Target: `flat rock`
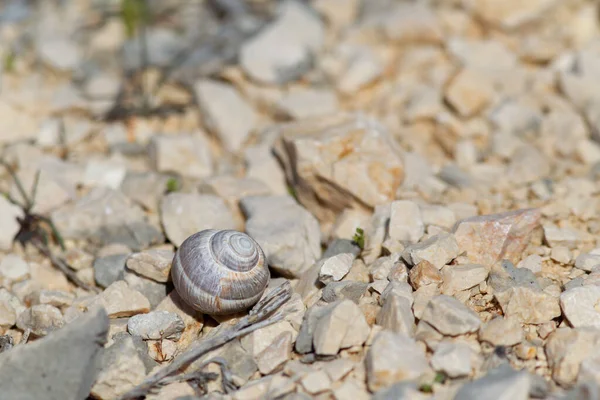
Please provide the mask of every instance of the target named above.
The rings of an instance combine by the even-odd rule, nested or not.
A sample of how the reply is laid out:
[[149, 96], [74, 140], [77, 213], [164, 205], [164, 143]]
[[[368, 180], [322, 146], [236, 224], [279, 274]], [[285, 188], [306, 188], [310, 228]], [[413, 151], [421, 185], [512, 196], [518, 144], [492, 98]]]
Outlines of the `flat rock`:
[[415, 318], [412, 309], [412, 304], [407, 298], [393, 294], [386, 296], [382, 307], [376, 319], [377, 325], [396, 333], [402, 333], [413, 338], [415, 330]]
[[165, 311], [177, 314], [183, 321], [185, 325], [185, 328], [181, 337], [177, 343], [180, 351], [185, 349], [195, 341], [200, 333], [204, 325], [204, 321], [202, 313], [193, 309], [183, 301], [175, 290], [172, 290], [167, 297], [166, 297], [155, 307], [154, 311]]
[[514, 0], [500, 3], [494, 0], [484, 0], [482, 1], [465, 2], [469, 10], [485, 21], [506, 30], [511, 30], [540, 19], [549, 10], [559, 3], [555, 0], [536, 0], [525, 3]]
[[401, 333], [395, 333], [388, 331], [382, 331], [375, 336], [366, 356], [365, 360], [367, 372], [367, 382], [369, 389], [374, 392], [398, 382], [403, 381], [416, 380], [429, 369], [429, 365], [424, 350], [411, 338]]
[[293, 345], [293, 334], [290, 332], [283, 332], [277, 336], [271, 344], [257, 356], [257, 365], [260, 372], [265, 375], [270, 374], [291, 358], [291, 352]]
[[429, 323], [441, 333], [445, 335], [455, 336], [477, 331], [481, 325], [481, 321], [478, 315], [472, 310], [453, 297], [445, 295], [439, 295], [432, 298], [425, 309], [421, 318], [424, 321]]
[[318, 222], [309, 212], [295, 202], [293, 198], [288, 196], [253, 196], [242, 199], [241, 208], [248, 219], [246, 223], [246, 232], [257, 241], [265, 253], [269, 266], [275, 271], [286, 277], [300, 277], [321, 256], [320, 240], [321, 234]]
[[582, 253], [575, 259], [575, 267], [584, 271], [591, 272], [594, 267], [600, 265], [600, 254]]
[[[200, 109], [203, 115], [203, 121], [209, 130], [215, 134], [219, 138], [226, 149], [234, 152], [240, 150], [248, 136], [254, 129], [258, 121], [258, 115], [237, 91], [234, 87], [228, 84], [206, 79], [203, 79], [195, 83], [194, 88]], [[235, 118], [230, 117], [235, 114]]]
[[294, 189], [299, 201], [322, 222], [333, 223], [336, 215], [346, 208], [365, 209], [365, 205], [371, 207], [392, 201], [404, 177], [403, 164], [398, 149], [387, 130], [376, 121], [361, 114], [343, 114], [302, 120], [276, 127], [281, 136], [275, 147], [276, 152], [283, 162], [288, 180]]
[[370, 22], [381, 29], [385, 37], [389, 40], [395, 43], [438, 43], [442, 41], [443, 37], [443, 32], [439, 21], [434, 12], [429, 5], [416, 3], [400, 3], [394, 5], [392, 8], [388, 7], [383, 8], [382, 12], [378, 12]]
[[471, 360], [472, 356], [472, 352], [471, 348], [468, 344], [460, 342], [453, 343], [451, 342], [442, 342], [436, 349], [431, 359], [431, 364], [434, 370], [442, 372], [451, 378], [455, 378], [470, 375], [472, 371], [472, 364]]
[[475, 115], [485, 107], [493, 100], [495, 93], [493, 83], [479, 72], [469, 69], [463, 69], [454, 77], [445, 92], [445, 98], [461, 117], [469, 117]]
[[568, 320], [572, 326], [576, 328], [581, 327], [589, 327], [600, 328], [600, 312], [596, 306], [600, 300], [600, 286], [592, 285], [586, 285], [584, 286], [572, 288], [565, 291], [560, 295], [560, 305], [563, 314]]
[[19, 314], [16, 323], [18, 328], [24, 331], [29, 329], [35, 336], [44, 336], [63, 327], [65, 323], [63, 316], [59, 309], [50, 305], [42, 304], [44, 305], [35, 305], [27, 309]]
[[600, 331], [594, 328], [576, 328], [574, 329], [565, 327], [555, 330], [548, 338], [545, 347], [545, 351], [552, 374], [552, 378], [560, 385], [564, 387], [568, 387], [572, 385], [577, 381], [580, 368], [583, 361], [596, 353], [596, 350], [600, 344]]
[[539, 225], [541, 214], [538, 209], [525, 209], [496, 214], [471, 217], [458, 221], [454, 228], [454, 235], [458, 243], [461, 252], [465, 252], [469, 260], [474, 263], [489, 266], [502, 259], [507, 259], [513, 262], [518, 262], [522, 253], [529, 241], [532, 233]]
[[153, 212], [157, 212], [161, 199], [164, 194], [169, 178], [165, 175], [159, 174], [155, 172], [142, 172], [128, 171], [120, 187], [124, 194], [132, 200], [146, 209]]
[[163, 283], [169, 280], [171, 265], [174, 256], [174, 252], [170, 250], [156, 249], [151, 249], [138, 253], [132, 254], [126, 261], [127, 268], [139, 274], [140, 275]]
[[12, 253], [3, 257], [0, 262], [0, 277], [5, 284], [13, 283], [27, 279], [30, 275], [30, 269], [29, 265], [23, 258], [16, 254]]
[[349, 272], [355, 257], [352, 253], [342, 253], [331, 257], [325, 260], [322, 265], [319, 272], [319, 279], [321, 283], [326, 284], [339, 281]]
[[432, 284], [437, 285], [443, 282], [442, 275], [438, 269], [438, 268], [428, 261], [421, 261], [412, 267], [409, 272], [409, 279], [410, 283], [415, 290], [419, 289], [420, 287]]
[[303, 88], [296, 90], [292, 90], [279, 101], [276, 105], [277, 112], [291, 119], [302, 119], [314, 117], [321, 117], [325, 115], [332, 114], [338, 111], [338, 100], [334, 92], [330, 90], [309, 88]]
[[423, 236], [425, 227], [421, 216], [421, 212], [417, 203], [409, 200], [398, 200], [391, 203], [391, 211], [389, 225], [389, 235], [392, 239], [404, 242], [415, 243]]
[[18, 233], [20, 226], [16, 218], [21, 218], [25, 215], [20, 207], [8, 201], [4, 196], [0, 196], [0, 250], [4, 250], [6, 251], [11, 249], [14, 237]]
[[99, 186], [73, 204], [68, 204], [51, 213], [51, 219], [64, 239], [89, 239], [98, 240], [101, 244], [118, 243], [125, 244], [134, 250], [144, 248], [154, 243], [162, 242], [164, 238], [159, 230], [148, 222], [142, 209], [133, 203], [122, 192]]
[[443, 282], [441, 286], [441, 290], [442, 294], [453, 295], [458, 292], [469, 289], [485, 281], [489, 272], [488, 268], [482, 265], [476, 264], [467, 264], [463, 265], [447, 265], [442, 270], [442, 278]]
[[19, 346], [7, 352], [0, 354], [0, 389], [6, 398], [20, 400], [35, 398], [52, 400], [81, 399], [87, 397], [98, 373], [97, 362], [101, 355], [108, 330], [108, 318], [105, 310], [99, 309], [83, 315], [65, 327], [43, 338], [24, 346]]
[[192, 193], [170, 193], [162, 199], [160, 208], [161, 214], [161, 220], [168, 238], [176, 247], [180, 246], [183, 241], [193, 234], [206, 229], [235, 229], [236, 225], [232, 213], [221, 198], [213, 195], [203, 195]]
[[158, 172], [171, 173], [177, 173], [183, 176], [194, 178], [204, 178], [210, 175], [213, 171], [213, 161], [208, 142], [202, 133], [195, 133], [194, 134], [172, 135], [157, 135], [153, 137], [149, 147], [149, 157], [153, 166]]
[[362, 345], [366, 341], [370, 331], [370, 328], [360, 308], [353, 302], [349, 300], [343, 300], [326, 306], [322, 316], [316, 323], [314, 328], [313, 341], [315, 352], [320, 355], [335, 355], [342, 349]]
[[125, 254], [114, 254], [101, 257], [95, 259], [93, 264], [94, 272], [94, 278], [97, 284], [104, 288], [109, 287], [113, 282], [124, 279], [126, 262], [129, 256], [128, 252]]
[[439, 269], [457, 257], [460, 253], [459, 247], [456, 239], [454, 235], [450, 233], [440, 233], [418, 243], [409, 246], [403, 251], [402, 256], [410, 265], [416, 265], [424, 261], [428, 262], [432, 265]]
[[137, 314], [150, 312], [150, 304], [147, 298], [139, 292], [130, 288], [125, 281], [120, 280], [115, 282], [108, 287], [100, 294], [97, 297], [90, 306], [98, 304], [104, 306], [110, 318], [115, 318], [132, 316]]
[[117, 398], [138, 384], [142, 382], [147, 373], [145, 364], [131, 336], [127, 335], [120, 340], [116, 341], [113, 345], [107, 348], [102, 357], [100, 364], [100, 371], [94, 384], [91, 390], [91, 395], [100, 399], [105, 400]]
[[131, 335], [143, 337], [141, 339], [167, 339], [178, 340], [185, 327], [185, 323], [177, 314], [166, 311], [153, 311], [146, 314], [139, 314], [129, 318], [127, 326], [128, 331]]
[[[259, 33], [243, 44], [240, 53], [240, 63], [244, 71], [253, 79], [261, 83], [274, 84], [281, 84], [298, 78], [308, 70], [312, 54], [322, 47], [324, 36], [324, 25], [317, 15], [305, 5], [297, 1], [289, 0], [281, 4], [275, 20], [262, 29]], [[275, 48], [280, 50], [273, 52]]]
[[514, 370], [506, 363], [501, 366], [488, 372], [485, 376], [474, 381], [466, 384], [459, 389], [454, 399], [459, 400], [473, 400], [481, 398], [499, 400], [525, 400], [529, 399], [529, 393], [532, 379], [527, 371], [518, 371]]
[[524, 333], [520, 323], [515, 319], [499, 316], [482, 325], [479, 331], [479, 339], [482, 341], [488, 342], [496, 346], [511, 346], [520, 343], [523, 339]]

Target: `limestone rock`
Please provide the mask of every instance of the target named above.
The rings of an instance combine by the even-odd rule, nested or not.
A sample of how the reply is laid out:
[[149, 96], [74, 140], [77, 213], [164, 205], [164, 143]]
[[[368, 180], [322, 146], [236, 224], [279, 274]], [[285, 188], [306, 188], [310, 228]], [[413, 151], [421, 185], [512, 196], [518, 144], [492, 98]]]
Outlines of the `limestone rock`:
[[39, 336], [43, 336], [47, 335], [51, 332], [55, 331], [62, 327], [65, 323], [63, 316], [59, 309], [53, 306], [44, 304], [42, 305], [36, 305], [23, 311], [18, 317], [16, 323], [19, 328], [24, 331], [28, 329], [35, 335]]
[[454, 235], [449, 233], [441, 233], [416, 244], [411, 245], [406, 248], [401, 256], [411, 265], [416, 265], [426, 260], [438, 269], [440, 269], [455, 258], [460, 254], [459, 246]]
[[582, 362], [595, 353], [600, 343], [600, 331], [594, 328], [579, 328], [573, 329], [564, 327], [557, 329], [548, 338], [545, 347], [545, 353], [547, 357], [549, 366], [552, 372], [552, 378], [560, 385], [567, 388], [576, 382]]
[[143, 276], [154, 280], [158, 282], [167, 282], [169, 278], [172, 260], [175, 253], [169, 250], [152, 249], [143, 252], [132, 254], [127, 260], [126, 264], [129, 269]]
[[157, 135], [153, 137], [149, 147], [149, 157], [153, 166], [158, 172], [171, 173], [176, 173], [193, 178], [203, 178], [209, 176], [213, 170], [213, 162], [208, 141], [201, 133], [175, 135]]
[[180, 246], [183, 241], [193, 234], [206, 229], [235, 229], [236, 227], [232, 214], [221, 198], [213, 195], [203, 195], [192, 193], [171, 193], [163, 198], [160, 208], [161, 212], [161, 220], [168, 238], [176, 246]]
[[15, 236], [18, 233], [20, 226], [16, 218], [22, 218], [24, 214], [20, 207], [9, 202], [4, 196], [0, 196], [0, 250], [10, 250]]
[[372, 207], [392, 201], [404, 175], [403, 164], [397, 148], [388, 132], [377, 122], [360, 114], [337, 114], [337, 115], [298, 121], [277, 127], [282, 137], [276, 146], [276, 152], [283, 162], [288, 179], [297, 194], [298, 200], [322, 222], [333, 223], [336, 214], [347, 208], [357, 208]]
[[116, 281], [103, 291], [93, 302], [89, 307], [94, 306], [98, 304], [104, 306], [110, 318], [115, 318], [131, 316], [141, 313], [145, 313], [150, 311], [150, 304], [147, 298], [137, 291], [130, 288], [125, 281]]
[[596, 306], [600, 300], [600, 286], [592, 285], [587, 285], [573, 288], [564, 291], [560, 296], [560, 306], [564, 315], [573, 327], [577, 328], [582, 327], [589, 327], [600, 328], [600, 312]]
[[439, 295], [432, 298], [425, 309], [421, 318], [423, 321], [427, 322], [434, 327], [440, 332], [445, 335], [454, 336], [477, 331], [481, 324], [481, 320], [477, 314], [455, 298], [445, 295]]
[[417, 379], [428, 370], [428, 363], [423, 349], [417, 345], [415, 341], [409, 337], [401, 333], [393, 333], [389, 331], [381, 331], [374, 339], [365, 359], [367, 374], [367, 383], [370, 390], [375, 391], [391, 385], [396, 382]]
[[289, 277], [300, 277], [319, 257], [321, 253], [320, 244], [320, 231], [318, 222], [312, 215], [299, 205], [290, 196], [253, 196], [242, 199], [241, 208], [248, 218], [245, 231], [257, 241], [265, 253], [269, 266], [282, 275]]
[[464, 265], [447, 265], [442, 270], [442, 278], [443, 282], [441, 286], [441, 293], [448, 295], [453, 295], [458, 292], [469, 289], [485, 281], [489, 272], [485, 266], [476, 264], [466, 264]]
[[315, 352], [321, 355], [334, 355], [338, 353], [340, 349], [344, 349], [349, 347], [362, 345], [367, 339], [370, 329], [361, 310], [356, 304], [349, 300], [342, 300], [327, 306], [322, 317], [317, 322], [314, 329], [314, 336], [313, 340]]
[[319, 272], [319, 280], [324, 284], [340, 281], [349, 271], [355, 256], [350, 253], [342, 253], [329, 258], [324, 261]]
[[[258, 115], [233, 87], [227, 84], [216, 81], [208, 80], [203, 79], [195, 83], [194, 88], [199, 105], [204, 117], [204, 121], [208, 128], [218, 137], [225, 148], [233, 152], [238, 151], [254, 128], [258, 121]], [[235, 118], [231, 117], [235, 114]]]
[[402, 333], [410, 337], [414, 337], [415, 327], [415, 319], [412, 310], [411, 303], [407, 298], [392, 294], [387, 296], [386, 295], [382, 308], [377, 316], [377, 324], [396, 333]]
[[415, 243], [424, 235], [424, 224], [421, 215], [420, 207], [414, 202], [407, 200], [398, 200], [391, 203], [391, 210], [389, 226], [389, 236], [393, 239], [404, 242]]
[[466, 384], [459, 389], [454, 398], [457, 400], [472, 400], [481, 398], [492, 399], [510, 399], [527, 400], [529, 397], [529, 392], [531, 385], [532, 378], [527, 371], [515, 371], [509, 364], [504, 364], [499, 367], [488, 372], [485, 376], [474, 381]]
[[421, 261], [412, 268], [410, 270], [409, 275], [409, 279], [411, 284], [415, 290], [419, 289], [422, 286], [430, 285], [431, 284], [436, 285], [442, 283], [442, 275], [435, 266], [428, 261]]
[[482, 341], [488, 342], [496, 346], [511, 346], [520, 343], [523, 339], [524, 334], [520, 324], [517, 320], [510, 318], [504, 318], [500, 316], [489, 321], [482, 326], [479, 331], [479, 339]]
[[526, 246], [534, 229], [538, 227], [541, 214], [538, 209], [525, 209], [496, 214], [472, 217], [457, 222], [454, 229], [454, 234], [459, 246], [460, 252], [464, 251], [471, 262], [489, 267], [501, 259], [507, 259], [513, 262], [518, 262], [522, 252]]
[[0, 388], [3, 397], [14, 399], [35, 398], [52, 400], [79, 399], [87, 397], [98, 373], [97, 361], [100, 357], [108, 330], [108, 319], [105, 310], [99, 309], [97, 311], [86, 313], [63, 328], [25, 346], [19, 346], [7, 352], [0, 353]]
[[514, 0], [499, 2], [495, 0], [484, 0], [482, 1], [466, 1], [464, 2], [471, 11], [479, 17], [488, 22], [498, 26], [503, 29], [510, 30], [540, 19], [544, 14], [558, 3], [556, 0], [536, 0], [525, 2], [521, 2]]
[[469, 345], [465, 343], [459, 342], [454, 343], [450, 342], [442, 342], [436, 349], [431, 359], [431, 365], [436, 371], [440, 371], [452, 378], [470, 375], [473, 366], [471, 361], [472, 355], [472, 351]]
[[185, 327], [183, 320], [177, 314], [166, 311], [153, 311], [146, 314], [141, 314], [133, 316], [128, 320], [128, 332], [132, 335], [139, 336], [143, 339], [167, 339], [178, 340]]

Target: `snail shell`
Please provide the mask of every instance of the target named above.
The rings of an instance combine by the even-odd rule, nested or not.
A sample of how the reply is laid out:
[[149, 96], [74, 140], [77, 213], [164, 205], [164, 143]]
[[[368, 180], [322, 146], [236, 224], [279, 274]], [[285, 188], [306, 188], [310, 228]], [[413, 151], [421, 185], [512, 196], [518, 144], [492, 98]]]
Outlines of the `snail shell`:
[[207, 314], [220, 315], [233, 313], [245, 310], [257, 303], [267, 286], [270, 276], [264, 253], [256, 241], [246, 234], [232, 230], [218, 230], [210, 229], [198, 232], [187, 238], [180, 246], [175, 254], [171, 271], [173, 281], [175, 289], [183, 300], [193, 308]]

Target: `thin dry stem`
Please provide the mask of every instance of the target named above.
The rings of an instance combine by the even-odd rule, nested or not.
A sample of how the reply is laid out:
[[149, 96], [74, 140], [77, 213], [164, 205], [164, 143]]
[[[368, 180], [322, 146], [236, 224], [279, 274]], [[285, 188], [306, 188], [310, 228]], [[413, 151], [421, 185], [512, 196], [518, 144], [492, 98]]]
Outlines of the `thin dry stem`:
[[245, 335], [253, 331], [272, 324], [283, 319], [284, 315], [282, 312], [275, 313], [279, 308], [291, 298], [292, 292], [291, 286], [289, 282], [285, 283], [274, 289], [250, 311], [248, 315], [242, 318], [234, 325], [216, 336], [206, 340], [199, 342], [193, 347], [182, 354], [169, 365], [148, 378], [142, 383], [120, 397], [120, 400], [136, 399], [145, 396], [154, 387], [161, 384], [165, 379], [177, 373], [184, 367], [190, 364], [210, 351], [221, 346], [234, 339]]

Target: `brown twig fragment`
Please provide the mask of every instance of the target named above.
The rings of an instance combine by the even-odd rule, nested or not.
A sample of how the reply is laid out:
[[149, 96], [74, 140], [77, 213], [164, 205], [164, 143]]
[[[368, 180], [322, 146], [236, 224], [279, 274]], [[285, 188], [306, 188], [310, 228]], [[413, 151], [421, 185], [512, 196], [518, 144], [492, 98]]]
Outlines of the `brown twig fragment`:
[[119, 400], [130, 400], [144, 397], [153, 388], [165, 382], [169, 382], [172, 375], [176, 374], [179, 370], [195, 361], [210, 351], [223, 345], [232, 340], [245, 335], [251, 332], [279, 321], [283, 319], [284, 315], [282, 311], [277, 310], [291, 298], [292, 292], [291, 286], [289, 282], [285, 283], [274, 289], [250, 311], [248, 315], [239, 320], [236, 324], [214, 337], [197, 343], [196, 345], [182, 354], [169, 365], [148, 378], [142, 383], [120, 397]]

